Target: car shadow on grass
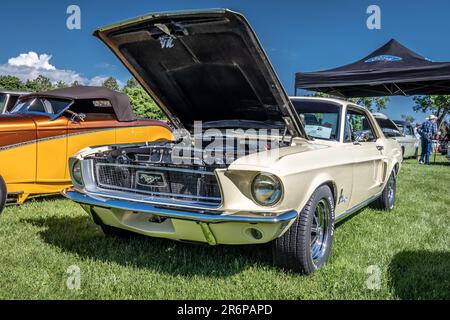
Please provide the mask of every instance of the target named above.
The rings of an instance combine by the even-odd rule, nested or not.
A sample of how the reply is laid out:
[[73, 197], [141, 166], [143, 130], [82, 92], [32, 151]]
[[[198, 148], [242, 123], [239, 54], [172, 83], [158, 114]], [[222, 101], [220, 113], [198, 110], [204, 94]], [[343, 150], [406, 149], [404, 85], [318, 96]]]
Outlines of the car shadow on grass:
[[131, 267], [150, 269], [154, 271], [183, 276], [197, 276], [226, 277], [240, 272], [255, 265], [264, 266], [271, 266], [271, 255], [270, 246], [266, 245], [238, 246], [209, 246], [201, 244], [193, 244], [136, 235], [124, 238], [105, 236], [89, 217], [62, 218], [58, 217], [23, 219], [22, 222], [36, 226], [43, 230], [38, 231], [43, 241], [61, 249], [65, 252], [72, 253], [85, 258]]
[[395, 295], [401, 299], [417, 299], [421, 300], [436, 299], [450, 299], [450, 252], [407, 251], [403, 251], [395, 255], [392, 260], [389, 267], [390, 284], [394, 290]]

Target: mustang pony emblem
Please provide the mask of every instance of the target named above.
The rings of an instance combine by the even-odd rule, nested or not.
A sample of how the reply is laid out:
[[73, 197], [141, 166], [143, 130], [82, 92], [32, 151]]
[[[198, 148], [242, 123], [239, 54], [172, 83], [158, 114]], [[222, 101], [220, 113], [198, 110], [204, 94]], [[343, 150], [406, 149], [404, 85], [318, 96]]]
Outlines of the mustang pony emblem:
[[161, 173], [157, 173], [137, 172], [137, 184], [142, 186], [149, 187], [155, 187], [162, 188], [166, 186], [167, 185], [163, 174]]

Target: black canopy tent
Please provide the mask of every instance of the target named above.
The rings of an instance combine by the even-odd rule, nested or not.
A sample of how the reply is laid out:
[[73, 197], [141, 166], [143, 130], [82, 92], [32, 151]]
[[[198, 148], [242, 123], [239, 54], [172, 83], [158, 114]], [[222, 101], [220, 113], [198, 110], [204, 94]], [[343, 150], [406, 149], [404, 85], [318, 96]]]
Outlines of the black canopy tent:
[[393, 39], [380, 48], [359, 61], [337, 68], [317, 72], [297, 73], [295, 81], [295, 93], [299, 89], [303, 89], [321, 92], [343, 97], [368, 97], [402, 95], [406, 96], [413, 95], [439, 95], [450, 94], [450, 62], [434, 62], [408, 49], [397, 41]]

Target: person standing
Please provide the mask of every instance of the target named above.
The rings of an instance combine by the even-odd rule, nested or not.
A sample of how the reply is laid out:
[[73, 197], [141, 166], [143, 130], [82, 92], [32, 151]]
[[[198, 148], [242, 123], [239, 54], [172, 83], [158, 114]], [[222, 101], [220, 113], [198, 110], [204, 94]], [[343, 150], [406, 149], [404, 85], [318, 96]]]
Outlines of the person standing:
[[418, 131], [421, 137], [422, 146], [422, 150], [421, 155], [419, 161], [420, 164], [429, 164], [429, 160], [433, 147], [433, 137], [437, 134], [438, 130], [437, 125], [437, 120], [438, 118], [434, 115], [430, 115]]

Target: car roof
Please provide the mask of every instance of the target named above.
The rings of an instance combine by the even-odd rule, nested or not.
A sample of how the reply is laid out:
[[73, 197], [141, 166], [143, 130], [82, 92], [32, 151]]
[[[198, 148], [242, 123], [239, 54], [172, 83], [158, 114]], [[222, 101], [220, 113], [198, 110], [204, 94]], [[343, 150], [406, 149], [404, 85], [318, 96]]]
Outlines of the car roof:
[[378, 112], [374, 113], [371, 114], [376, 118], [384, 119], [388, 119], [390, 118], [386, 115], [382, 113]]
[[292, 100], [301, 100], [308, 101], [306, 100], [315, 101], [320, 101], [329, 102], [345, 106], [351, 105], [349, 106], [355, 107], [359, 109], [367, 111], [367, 109], [361, 106], [356, 104], [349, 101], [344, 100], [336, 98], [317, 97], [301, 96], [290, 96], [289, 98]]
[[325, 101], [332, 102], [340, 104], [347, 104], [350, 102], [334, 98], [317, 97], [301, 96], [290, 96], [289, 98], [292, 100], [310, 100], [321, 101]]
[[406, 125], [410, 125], [412, 124], [408, 122], [403, 120], [393, 120], [394, 123], [399, 124]]
[[72, 87], [52, 90], [48, 91], [32, 93], [22, 96], [20, 100], [37, 98], [64, 99], [77, 101], [78, 100], [107, 100], [110, 102], [118, 120], [122, 122], [136, 121], [136, 117], [133, 111], [128, 95], [124, 93], [109, 89], [105, 87], [89, 86], [79, 86], [75, 87]]
[[5, 90], [0, 90], [0, 94], [6, 94], [19, 95], [23, 95], [31, 93], [29, 92], [21, 91]]

